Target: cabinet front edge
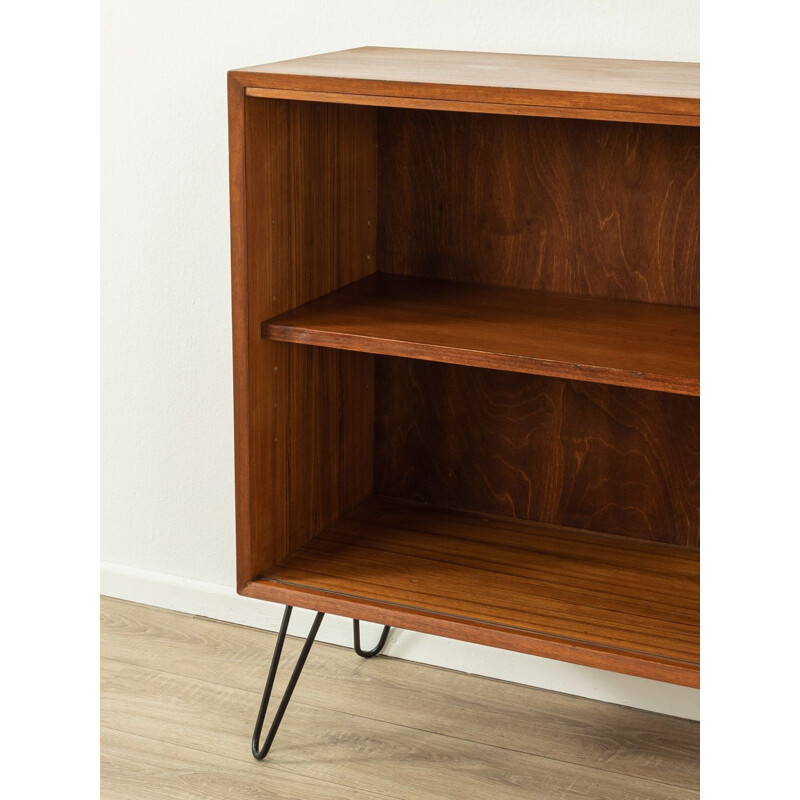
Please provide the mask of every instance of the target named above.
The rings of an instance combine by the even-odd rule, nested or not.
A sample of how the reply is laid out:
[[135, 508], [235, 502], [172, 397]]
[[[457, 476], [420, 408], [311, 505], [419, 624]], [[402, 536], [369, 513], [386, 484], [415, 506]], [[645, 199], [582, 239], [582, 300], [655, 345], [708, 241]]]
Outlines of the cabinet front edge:
[[469, 87], [404, 83], [387, 85], [381, 82], [314, 78], [310, 81], [306, 76], [266, 75], [231, 72], [244, 88], [247, 96], [253, 97], [420, 109], [528, 116], [537, 116], [606, 121], [637, 122], [695, 127], [700, 125], [699, 100], [692, 98], [674, 98], [558, 92], [542, 90], [488, 90], [484, 87]]

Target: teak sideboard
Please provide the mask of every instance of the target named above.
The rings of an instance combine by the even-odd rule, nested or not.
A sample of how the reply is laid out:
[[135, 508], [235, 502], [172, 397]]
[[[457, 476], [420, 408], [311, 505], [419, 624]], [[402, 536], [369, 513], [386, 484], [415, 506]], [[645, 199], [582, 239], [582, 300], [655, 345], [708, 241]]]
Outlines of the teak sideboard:
[[699, 686], [699, 66], [690, 64], [373, 48], [362, 48], [229, 72], [229, 95], [238, 592], [248, 596], [689, 686]]

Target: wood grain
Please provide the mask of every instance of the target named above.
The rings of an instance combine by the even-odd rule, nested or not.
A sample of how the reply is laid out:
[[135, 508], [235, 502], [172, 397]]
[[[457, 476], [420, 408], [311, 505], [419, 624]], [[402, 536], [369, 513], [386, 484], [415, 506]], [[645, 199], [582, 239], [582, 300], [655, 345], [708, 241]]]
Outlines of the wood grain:
[[365, 47], [242, 69], [232, 73], [241, 84], [269, 95], [269, 90], [316, 93], [313, 98], [335, 100], [337, 95], [350, 95], [346, 102], [363, 102], [375, 97], [388, 104], [426, 102], [435, 108], [453, 108], [447, 103], [462, 102], [468, 109], [494, 113], [498, 105], [504, 114], [513, 106], [517, 113], [567, 115], [577, 118], [613, 118], [631, 121], [658, 121], [669, 124], [699, 125], [699, 64], [690, 63], [578, 58], [528, 55]]
[[[367, 663], [355, 657], [351, 649], [317, 643], [312, 650], [298, 689], [303, 704], [399, 725], [419, 731], [422, 737], [428, 732], [503, 748], [512, 742], [517, 751], [689, 789], [698, 789], [698, 725], [687, 720], [659, 715], [621, 706], [389, 658], [376, 658]], [[106, 598], [101, 603], [101, 654], [104, 658], [252, 692], [263, 683], [267, 657], [275, 642], [273, 633]], [[278, 693], [302, 641], [289, 637], [278, 677]], [[384, 653], [403, 648], [405, 633], [394, 630]], [[297, 632], [302, 632], [305, 620], [297, 619]], [[325, 638], [330, 619], [323, 624], [321, 635]], [[425, 697], [425, 703], [409, 702], [414, 697]]]
[[251, 415], [250, 368], [248, 316], [248, 279], [247, 256], [248, 243], [245, 226], [246, 200], [245, 181], [246, 167], [245, 95], [243, 87], [230, 75], [227, 84], [228, 106], [229, 187], [230, 198], [231, 276], [234, 440], [237, 590], [241, 590], [253, 572], [251, 538], [253, 512], [259, 513], [255, 499], [258, 489], [254, 485], [250, 471], [254, 433]]
[[[238, 800], [261, 797], [266, 790], [272, 800], [341, 800], [345, 787], [338, 783], [307, 777], [280, 768], [258, 769], [259, 765], [194, 749], [191, 742], [181, 745], [102, 727], [100, 741], [101, 800], [197, 800], [202, 797], [211, 800]], [[347, 796], [356, 800], [371, 800], [387, 796], [348, 786]]]
[[606, 536], [539, 524], [514, 522], [372, 499], [347, 513], [257, 582], [267, 597], [273, 583], [307, 590], [320, 610], [326, 610], [324, 599], [331, 595], [385, 607], [407, 616], [403, 627], [425, 631], [420, 612], [438, 619], [445, 631], [450, 622], [480, 625], [487, 634], [501, 630], [507, 638], [517, 637], [519, 651], [549, 656], [563, 644], [563, 659], [601, 668], [611, 660], [619, 671], [653, 678], [654, 664], [662, 663], [670, 679], [696, 686], [699, 672], [699, 555], [688, 549]]
[[[485, 797], [575, 800], [580, 797], [657, 799], [697, 797], [697, 724], [624, 708], [382, 658], [366, 664], [347, 650], [316, 643], [267, 764], [257, 763], [249, 755], [249, 737], [274, 635], [163, 611], [115, 603], [113, 612], [104, 607], [101, 717], [105, 729], [101, 742], [104, 797], [229, 797], [234, 790], [244, 797], [407, 797], [446, 798]], [[300, 642], [288, 640], [285, 667], [294, 659]], [[424, 698], [425, 702], [408, 703], [408, 696]]]
[[[269, 779], [264, 774], [276, 766], [308, 778], [315, 778], [340, 785], [343, 797], [349, 796], [349, 786], [394, 798], [423, 797], [433, 800], [483, 796], [507, 800], [519, 800], [520, 796], [544, 800], [624, 800], [697, 798], [696, 792], [650, 781], [642, 781], [520, 753], [512, 749], [489, 747], [435, 735], [421, 737], [418, 731], [303, 705], [300, 683], [282, 725], [268, 764], [260, 764], [261, 786]], [[190, 742], [197, 751], [252, 761], [249, 750], [253, 714], [258, 705], [259, 694], [105, 661], [102, 672], [102, 689], [106, 699], [100, 716], [105, 727], [118, 727], [137, 735], [175, 742]]]
[[600, 109], [582, 109], [547, 106], [481, 102], [447, 99], [439, 99], [337, 92], [278, 88], [260, 88], [248, 86], [245, 91], [248, 97], [272, 98], [372, 106], [387, 108], [402, 108], [504, 115], [633, 122], [690, 126], [698, 126], [698, 116], [691, 114], [664, 114], [639, 111], [634, 113]]
[[593, 297], [699, 307], [699, 131], [676, 127], [382, 109], [379, 114], [379, 267], [382, 272]]
[[380, 274], [370, 276], [310, 303], [264, 322], [261, 333], [265, 339], [497, 369], [695, 395], [699, 395], [699, 311], [662, 305], [602, 300]]
[[[373, 109], [247, 99], [233, 122], [232, 150], [238, 166], [232, 172], [232, 226], [239, 245], [234, 249], [234, 362], [236, 393], [237, 473], [241, 478], [237, 496], [238, 583], [240, 588], [259, 571], [301, 545], [346, 509], [370, 494], [372, 484], [373, 376], [372, 358], [364, 355], [294, 348], [260, 340], [260, 320], [309, 301], [370, 273], [374, 268], [376, 225], [376, 121]], [[237, 140], [238, 125], [243, 125], [243, 143]], [[241, 182], [245, 185], [244, 198], [239, 195]]]
[[699, 398], [396, 358], [378, 358], [376, 369], [375, 487], [376, 493], [441, 506], [586, 529], [699, 548], [699, 495], [700, 477]]
[[[238, 584], [240, 593], [695, 686], [698, 668], [681, 648], [694, 649], [696, 631], [681, 639], [683, 619], [663, 614], [643, 582], [637, 599], [642, 614], [627, 645], [624, 628], [604, 615], [622, 612], [605, 604], [610, 578], [564, 587], [583, 598], [548, 597], [541, 612], [556, 627], [542, 631], [455, 614], [409, 592], [404, 606], [334, 590], [260, 580], [326, 543], [324, 532], [354, 520], [347, 516], [374, 492], [517, 518], [499, 522], [530, 546], [526, 518], [624, 535], [615, 545], [633, 555], [650, 546], [631, 537], [697, 547], [698, 399], [665, 392], [698, 392], [695, 341], [682, 341], [699, 301], [699, 132], [682, 125], [699, 121], [695, 66], [365, 50], [229, 74]], [[363, 348], [363, 334], [344, 331], [350, 346], [335, 340], [347, 324], [340, 312], [323, 348], [261, 338], [261, 324], [378, 272], [408, 280], [470, 282], [465, 295], [436, 309], [439, 339], [425, 338], [433, 299], [416, 294], [417, 338], [396, 330], [391, 351]], [[504, 288], [572, 295], [543, 300], [551, 324], [521, 337], [529, 316], [507, 313], [525, 297], [489, 303]], [[387, 591], [398, 591], [390, 560], [374, 577]], [[624, 300], [650, 304], [634, 326]], [[403, 353], [462, 365], [391, 358], [373, 353]], [[443, 343], [441, 322], [455, 319], [459, 330]], [[457, 596], [468, 590], [480, 597], [479, 584], [455, 580]], [[509, 372], [516, 359], [546, 376]], [[357, 580], [358, 559], [337, 580]], [[591, 625], [581, 634], [582, 608], [591, 608]], [[553, 603], [567, 602], [569, 613], [555, 614]], [[494, 596], [489, 606], [517, 609]]]

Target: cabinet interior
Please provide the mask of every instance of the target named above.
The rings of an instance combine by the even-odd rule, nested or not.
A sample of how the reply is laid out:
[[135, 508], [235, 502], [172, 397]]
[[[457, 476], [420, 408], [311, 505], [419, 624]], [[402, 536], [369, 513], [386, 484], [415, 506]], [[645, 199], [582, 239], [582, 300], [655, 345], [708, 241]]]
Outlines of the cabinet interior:
[[[289, 598], [292, 591], [327, 600], [329, 610], [407, 627], [422, 611], [433, 622], [419, 628], [469, 639], [468, 624], [508, 635], [504, 646], [590, 664], [599, 651], [625, 671], [691, 684], [698, 659], [695, 602], [699, 539], [699, 359], [691, 333], [699, 304], [699, 129], [694, 127], [363, 106], [247, 96], [244, 106], [247, 293], [250, 528], [239, 572], [240, 589], [271, 599]], [[543, 355], [532, 358], [512, 336], [500, 346], [491, 309], [505, 310], [496, 286], [516, 290], [521, 303], [541, 292], [564, 297], [557, 336]], [[377, 273], [414, 279], [415, 304], [392, 320], [381, 299], [361, 300], [370, 335], [354, 329], [345, 291]], [[440, 289], [441, 281], [472, 284], [469, 311], [457, 290]], [[329, 309], [306, 305], [328, 297]]]

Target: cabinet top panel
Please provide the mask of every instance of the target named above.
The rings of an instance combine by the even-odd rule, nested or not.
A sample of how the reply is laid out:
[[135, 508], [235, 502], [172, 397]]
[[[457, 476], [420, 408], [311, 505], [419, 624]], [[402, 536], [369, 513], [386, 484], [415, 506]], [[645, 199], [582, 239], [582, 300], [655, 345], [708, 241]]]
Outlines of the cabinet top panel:
[[235, 70], [230, 73], [232, 82], [244, 87], [249, 95], [372, 105], [383, 105], [455, 110], [692, 125], [699, 125], [699, 63], [665, 62], [365, 47]]

